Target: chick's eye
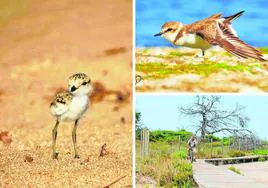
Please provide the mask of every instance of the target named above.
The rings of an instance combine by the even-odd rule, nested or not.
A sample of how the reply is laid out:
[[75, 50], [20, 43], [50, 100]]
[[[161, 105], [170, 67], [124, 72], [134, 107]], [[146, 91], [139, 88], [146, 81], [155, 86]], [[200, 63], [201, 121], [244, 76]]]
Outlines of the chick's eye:
[[89, 82], [83, 82], [82, 85], [85, 85]]

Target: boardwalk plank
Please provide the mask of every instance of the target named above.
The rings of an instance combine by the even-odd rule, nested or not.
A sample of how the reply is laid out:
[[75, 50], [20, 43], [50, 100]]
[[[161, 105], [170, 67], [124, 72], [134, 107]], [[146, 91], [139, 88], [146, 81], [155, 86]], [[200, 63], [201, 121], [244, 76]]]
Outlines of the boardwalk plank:
[[241, 175], [239, 175], [227, 169], [223, 169], [208, 163], [207, 163], [203, 160], [198, 160], [197, 162], [193, 163], [193, 170], [194, 178], [196, 182], [199, 186], [201, 188], [253, 188], [251, 187], [258, 188], [268, 188], [268, 184], [259, 183], [251, 179]]

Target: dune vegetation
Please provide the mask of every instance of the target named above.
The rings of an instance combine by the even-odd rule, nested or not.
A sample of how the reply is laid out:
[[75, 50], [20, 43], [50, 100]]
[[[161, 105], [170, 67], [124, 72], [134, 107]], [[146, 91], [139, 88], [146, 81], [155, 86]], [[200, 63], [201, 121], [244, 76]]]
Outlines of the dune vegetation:
[[[240, 59], [218, 48], [213, 48], [207, 51], [205, 57], [200, 57], [200, 51], [186, 48], [142, 48], [136, 50], [136, 75], [142, 76], [142, 81], [136, 84], [137, 91], [143, 92], [148, 91], [164, 91], [168, 90], [181, 91], [186, 91], [190, 92], [194, 91], [199, 92], [203, 91], [208, 92], [238, 92], [245, 91], [264, 92], [268, 91], [268, 83], [265, 79], [268, 73], [267, 63], [258, 61], [253, 59]], [[264, 57], [267, 57], [268, 51], [268, 47], [260, 48], [259, 49], [264, 55]]]

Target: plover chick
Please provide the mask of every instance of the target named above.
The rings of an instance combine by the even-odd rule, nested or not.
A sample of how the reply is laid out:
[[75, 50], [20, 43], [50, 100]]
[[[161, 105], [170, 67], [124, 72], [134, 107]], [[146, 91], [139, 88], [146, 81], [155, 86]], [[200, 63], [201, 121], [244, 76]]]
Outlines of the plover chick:
[[52, 137], [53, 141], [52, 146], [53, 151], [52, 156], [53, 159], [57, 158], [58, 154], [56, 151], [56, 147], [57, 129], [61, 121], [69, 121], [74, 122], [74, 125], [72, 133], [72, 138], [74, 149], [74, 158], [79, 158], [77, 150], [77, 146], [76, 131], [79, 120], [86, 111], [90, 102], [89, 97], [93, 90], [90, 78], [86, 74], [82, 73], [78, 73], [69, 77], [68, 84], [68, 91], [61, 92], [57, 93], [56, 97], [50, 106], [51, 112], [56, 118], [56, 123], [53, 129], [52, 133]]
[[229, 17], [224, 17], [220, 14], [215, 14], [209, 17], [191, 24], [185, 25], [181, 23], [176, 21], [168, 22], [164, 23], [162, 27], [160, 32], [153, 36], [163, 36], [167, 40], [175, 45], [178, 45], [193, 48], [198, 48], [202, 50], [203, 57], [205, 55], [205, 51], [211, 47], [217, 45], [224, 49], [230, 53], [238, 57], [247, 59], [248, 58], [253, 58], [262, 61], [266, 61], [258, 50], [247, 44], [238, 38], [237, 34], [231, 25], [232, 21], [241, 16], [244, 11], [242, 11]]

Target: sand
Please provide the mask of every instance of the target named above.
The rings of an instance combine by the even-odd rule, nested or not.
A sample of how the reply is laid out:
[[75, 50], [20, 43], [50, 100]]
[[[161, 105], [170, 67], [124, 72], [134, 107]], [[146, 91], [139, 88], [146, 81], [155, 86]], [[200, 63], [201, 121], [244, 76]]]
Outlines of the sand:
[[[104, 1], [88, 1], [84, 0], [76, 1], [65, 0], [51, 1], [33, 1], [10, 2], [9, 6], [1, 6], [3, 16], [0, 20], [0, 106], [0, 131], [8, 131], [12, 136], [11, 144], [0, 143], [0, 187], [103, 187], [122, 177], [124, 177], [110, 187], [132, 186], [132, 95], [132, 64], [131, 60], [132, 44], [132, 2], [127, 0]], [[83, 72], [89, 75], [98, 92], [94, 95], [92, 104], [84, 118], [80, 120], [77, 132], [78, 148], [81, 158], [73, 159], [73, 149], [71, 136], [72, 126], [71, 122], [60, 124], [58, 131], [57, 147], [59, 152], [59, 160], [51, 160], [51, 133], [55, 120], [50, 113], [49, 105], [56, 92], [67, 88], [67, 78], [75, 72]], [[101, 145], [107, 143], [107, 151], [103, 157], [99, 157]]]

